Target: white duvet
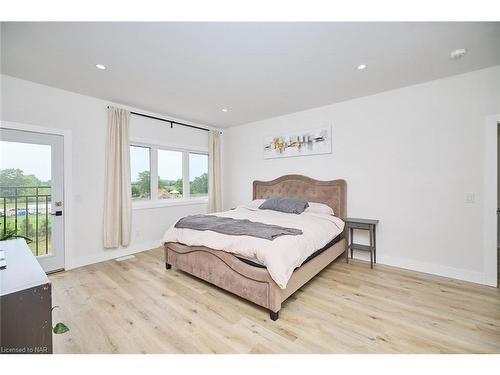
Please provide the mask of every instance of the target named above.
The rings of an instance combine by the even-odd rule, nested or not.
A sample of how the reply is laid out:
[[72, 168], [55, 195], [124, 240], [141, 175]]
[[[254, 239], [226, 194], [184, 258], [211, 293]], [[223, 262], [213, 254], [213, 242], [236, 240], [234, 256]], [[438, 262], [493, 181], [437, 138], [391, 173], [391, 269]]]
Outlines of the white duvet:
[[232, 253], [239, 256], [254, 260], [266, 266], [270, 275], [280, 288], [285, 289], [294, 269], [299, 266], [312, 254], [323, 247], [342, 232], [345, 223], [340, 219], [331, 215], [308, 213], [304, 212], [300, 215], [283, 213], [271, 210], [261, 210], [245, 206], [240, 206], [233, 210], [211, 214], [213, 215], [238, 219], [247, 219], [252, 221], [292, 228], [302, 229], [303, 234], [295, 236], [287, 235], [281, 236], [271, 241], [264, 239], [247, 236], [236, 236], [223, 234], [211, 231], [201, 231], [189, 229], [172, 227], [168, 229], [163, 238], [163, 242], [178, 242], [191, 246], [203, 246]]

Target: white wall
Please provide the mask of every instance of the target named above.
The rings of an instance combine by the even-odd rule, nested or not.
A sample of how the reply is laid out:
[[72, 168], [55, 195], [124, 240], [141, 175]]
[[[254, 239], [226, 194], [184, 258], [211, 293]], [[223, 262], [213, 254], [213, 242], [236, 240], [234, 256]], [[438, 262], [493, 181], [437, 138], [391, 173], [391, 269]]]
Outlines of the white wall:
[[[497, 209], [499, 209], [500, 208], [498, 202], [500, 202], [500, 163], [497, 163]], [[497, 247], [499, 247], [500, 249], [500, 220], [498, 220], [497, 225]], [[500, 126], [497, 126], [497, 148], [499, 144], [500, 146]], [[497, 153], [497, 160], [500, 159], [500, 154]]]
[[[226, 209], [251, 199], [251, 184], [254, 179], [269, 180], [285, 174], [296, 173], [324, 180], [342, 178], [348, 182], [348, 215], [352, 217], [376, 218], [380, 220], [377, 234], [378, 262], [481, 283], [485, 283], [482, 222], [483, 160], [484, 124], [485, 116], [500, 113], [500, 66], [495, 67], [362, 98], [231, 128], [224, 132], [224, 199]], [[333, 153], [325, 155], [263, 160], [263, 136], [323, 126], [332, 126]], [[466, 203], [467, 193], [475, 193], [475, 203]]]
[[[165, 229], [180, 217], [190, 214], [206, 212], [206, 204], [202, 204], [133, 210], [132, 217], [132, 243], [127, 249], [104, 249], [102, 245], [102, 232], [104, 185], [104, 168], [107, 121], [107, 105], [121, 105], [3, 75], [1, 92], [2, 96], [1, 109], [1, 120], [52, 128], [69, 129], [72, 133], [73, 144], [72, 161], [72, 197], [64, 197], [71, 200], [72, 214], [72, 248], [66, 251], [68, 269], [70, 268], [117, 257], [158, 246]], [[131, 116], [131, 138], [149, 139], [163, 143], [190, 146], [200, 149], [208, 150], [208, 133], [181, 127], [170, 128], [167, 123]], [[139, 112], [146, 112], [139, 109], [133, 109]]]
[[[298, 173], [321, 179], [345, 178], [348, 183], [348, 216], [371, 217], [381, 219], [378, 231], [378, 262], [479, 282], [484, 282], [483, 219], [483, 164], [484, 118], [488, 115], [500, 114], [500, 66], [462, 75], [227, 129], [224, 133], [223, 154], [223, 182], [224, 206], [228, 208], [251, 199], [251, 182], [255, 179], [271, 179], [287, 173]], [[132, 245], [127, 249], [107, 250], [102, 248], [102, 213], [106, 127], [106, 106], [113, 103], [6, 76], [0, 76], [1, 84], [1, 120], [71, 130], [73, 137], [73, 193], [71, 198], [73, 209], [72, 248], [68, 250], [70, 267], [113, 258], [157, 245], [166, 227], [181, 216], [206, 211], [206, 204], [138, 210], [133, 211]], [[264, 160], [262, 154], [262, 136], [286, 130], [298, 130], [325, 126], [332, 125], [333, 153], [329, 155]], [[206, 133], [179, 128], [172, 130], [166, 124], [132, 117], [132, 138], [158, 139], [167, 144], [172, 141], [206, 148]], [[466, 193], [475, 193], [476, 203], [465, 203]]]

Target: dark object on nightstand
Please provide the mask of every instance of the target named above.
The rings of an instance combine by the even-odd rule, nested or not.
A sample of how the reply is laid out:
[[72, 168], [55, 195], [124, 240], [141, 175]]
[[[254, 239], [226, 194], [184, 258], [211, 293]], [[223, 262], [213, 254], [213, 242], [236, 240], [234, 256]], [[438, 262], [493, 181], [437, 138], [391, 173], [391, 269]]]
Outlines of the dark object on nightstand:
[[[353, 218], [347, 218], [346, 221], [349, 236], [348, 237], [348, 249], [346, 252], [346, 262], [348, 262], [349, 256], [349, 249], [351, 254], [351, 259], [353, 256], [353, 250], [370, 251], [370, 258], [371, 268], [373, 268], [373, 264], [376, 263], [376, 227], [378, 220], [367, 219]], [[363, 245], [354, 243], [353, 238], [353, 229], [369, 230], [370, 245]]]

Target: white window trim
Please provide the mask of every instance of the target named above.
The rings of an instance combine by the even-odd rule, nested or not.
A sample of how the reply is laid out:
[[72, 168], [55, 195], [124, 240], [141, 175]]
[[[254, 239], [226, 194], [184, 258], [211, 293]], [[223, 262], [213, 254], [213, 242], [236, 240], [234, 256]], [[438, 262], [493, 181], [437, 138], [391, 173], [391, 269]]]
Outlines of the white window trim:
[[189, 146], [185, 145], [175, 144], [163, 141], [159, 142], [156, 140], [147, 138], [143, 138], [133, 137], [130, 141], [130, 145], [141, 145], [149, 147], [154, 146], [174, 151], [180, 151], [199, 152], [208, 154], [208, 148], [206, 147]]
[[[130, 140], [129, 146], [146, 147], [150, 149], [150, 176], [151, 180], [150, 187], [150, 200], [132, 201], [132, 209], [135, 210], [174, 206], [193, 205], [208, 204], [208, 196], [204, 197], [190, 198], [190, 186], [189, 163], [189, 154], [194, 153], [208, 155], [208, 149], [204, 148], [194, 147], [174, 146], [170, 144], [160, 143], [145, 139], [134, 138]], [[158, 184], [152, 181], [158, 181], [158, 150], [175, 151], [182, 152], [183, 172], [182, 170], [183, 186], [183, 198], [168, 200], [162, 200], [158, 199]]]
[[171, 200], [141, 201], [134, 201], [132, 205], [132, 209], [135, 210], [149, 209], [156, 208], [177, 206], [200, 205], [208, 204], [208, 198], [200, 198], [186, 199], [182, 198], [182, 199]]

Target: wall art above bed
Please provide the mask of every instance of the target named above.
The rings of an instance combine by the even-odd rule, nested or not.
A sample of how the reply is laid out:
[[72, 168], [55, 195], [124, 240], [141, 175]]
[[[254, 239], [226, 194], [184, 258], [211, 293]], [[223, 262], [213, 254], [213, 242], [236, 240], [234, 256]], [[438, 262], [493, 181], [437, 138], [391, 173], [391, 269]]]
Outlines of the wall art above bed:
[[316, 129], [292, 132], [286, 135], [280, 135], [266, 136], [264, 139], [264, 159], [278, 158], [321, 154], [332, 153], [331, 131], [330, 127]]

